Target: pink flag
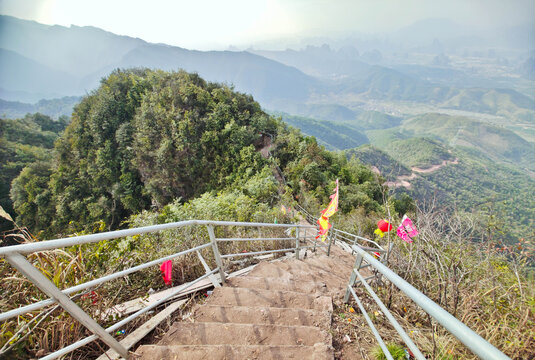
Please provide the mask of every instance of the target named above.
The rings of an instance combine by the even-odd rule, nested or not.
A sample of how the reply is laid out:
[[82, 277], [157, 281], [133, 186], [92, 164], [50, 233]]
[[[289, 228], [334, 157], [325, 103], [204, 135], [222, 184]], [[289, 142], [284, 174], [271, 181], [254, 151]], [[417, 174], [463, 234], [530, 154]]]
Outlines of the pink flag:
[[172, 285], [172, 261], [170, 260], [166, 260], [168, 261], [163, 262], [160, 268], [162, 273], [163, 278], [166, 285]]
[[405, 215], [402, 220], [402, 224], [406, 229], [409, 236], [412, 237], [417, 236], [419, 233], [415, 226], [413, 224], [412, 220]]
[[413, 241], [408, 235], [403, 225], [400, 225], [397, 229], [397, 234], [400, 238], [408, 243], [412, 243]]

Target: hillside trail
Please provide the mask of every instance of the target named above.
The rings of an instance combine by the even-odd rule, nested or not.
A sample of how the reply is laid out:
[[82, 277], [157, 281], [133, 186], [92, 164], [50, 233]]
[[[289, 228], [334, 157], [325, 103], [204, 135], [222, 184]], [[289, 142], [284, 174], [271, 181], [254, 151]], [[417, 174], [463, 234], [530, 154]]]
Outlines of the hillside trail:
[[427, 168], [412, 167], [411, 169], [413, 172], [424, 173], [430, 173], [434, 172], [447, 165], [452, 164], [457, 164], [459, 163], [458, 158], [455, 158], [455, 160], [443, 160], [441, 164], [433, 165], [431, 167]]
[[[272, 135], [262, 134], [261, 146], [258, 150], [264, 158], [268, 159], [272, 157], [271, 149], [275, 147], [275, 144], [273, 144]], [[285, 184], [286, 183], [284, 177], [280, 168], [274, 163], [272, 167], [272, 172], [274, 176], [280, 185], [279, 188], [279, 192], [282, 192]]]
[[387, 186], [396, 188], [400, 187], [404, 187], [408, 189], [412, 189], [412, 184], [408, 181], [414, 179], [418, 177], [418, 174], [427, 174], [432, 173], [440, 169], [445, 166], [450, 165], [454, 165], [459, 163], [458, 158], [453, 159], [455, 160], [443, 160], [442, 163], [434, 165], [428, 168], [411, 167], [411, 171], [412, 171], [411, 175], [404, 175], [396, 177], [396, 181], [389, 181], [385, 183]]
[[[140, 359], [172, 359], [176, 360], [219, 359], [281, 359], [334, 359], [333, 334], [331, 327], [333, 312], [333, 303], [340, 303], [348, 280], [355, 257], [337, 246], [332, 246], [330, 257], [309, 251], [298, 260], [292, 256], [268, 262], [264, 261], [257, 264], [248, 274], [229, 279], [223, 287], [216, 288], [203, 304], [197, 306], [189, 319], [176, 322], [157, 344], [139, 346], [136, 352]], [[357, 354], [353, 359], [361, 359]]]

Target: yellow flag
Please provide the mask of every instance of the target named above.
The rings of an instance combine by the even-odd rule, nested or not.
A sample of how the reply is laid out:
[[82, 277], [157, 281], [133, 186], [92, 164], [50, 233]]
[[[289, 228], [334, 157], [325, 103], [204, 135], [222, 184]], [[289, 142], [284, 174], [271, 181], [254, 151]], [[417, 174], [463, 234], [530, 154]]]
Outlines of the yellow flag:
[[336, 181], [336, 187], [334, 190], [334, 194], [330, 196], [331, 200], [328, 206], [325, 210], [322, 211], [322, 216], [327, 218], [331, 217], [334, 213], [338, 211], [339, 187], [338, 178]]
[[329, 204], [326, 209], [321, 212], [321, 215], [317, 222], [319, 226], [319, 230], [317, 238], [321, 237], [321, 241], [325, 242], [328, 230], [333, 226], [329, 222], [329, 217], [333, 215], [338, 210], [339, 188], [338, 178], [336, 181], [336, 187], [334, 190], [334, 194], [330, 196], [331, 200]]

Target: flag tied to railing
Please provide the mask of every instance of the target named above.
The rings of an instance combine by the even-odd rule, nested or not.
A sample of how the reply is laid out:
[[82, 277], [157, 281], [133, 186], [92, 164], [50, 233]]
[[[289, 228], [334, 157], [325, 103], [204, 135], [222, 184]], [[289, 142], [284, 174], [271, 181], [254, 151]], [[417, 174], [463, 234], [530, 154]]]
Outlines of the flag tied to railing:
[[172, 285], [172, 262], [171, 260], [167, 260], [162, 263], [160, 268], [162, 273], [163, 278], [166, 285]]
[[412, 237], [413, 238], [419, 234], [411, 219], [405, 215], [402, 219], [401, 225], [397, 228], [397, 234], [400, 238], [408, 243], [412, 243], [413, 241]]
[[337, 178], [336, 183], [336, 188], [334, 189], [334, 193], [330, 197], [331, 200], [327, 208], [322, 211], [320, 217], [317, 222], [319, 226], [319, 230], [317, 238], [321, 237], [321, 241], [325, 241], [327, 234], [328, 230], [333, 226], [329, 223], [329, 219], [334, 213], [338, 211], [339, 189], [339, 183]]

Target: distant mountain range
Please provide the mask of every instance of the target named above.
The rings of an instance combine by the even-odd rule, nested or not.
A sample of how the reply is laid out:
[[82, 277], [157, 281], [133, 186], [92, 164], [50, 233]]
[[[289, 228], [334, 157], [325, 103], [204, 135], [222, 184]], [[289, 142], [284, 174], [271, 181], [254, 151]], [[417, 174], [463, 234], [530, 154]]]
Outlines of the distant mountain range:
[[8, 101], [0, 99], [0, 117], [3, 117], [13, 119], [23, 118], [27, 113], [40, 113], [51, 117], [52, 118], [57, 120], [59, 117], [64, 116], [70, 117], [72, 115], [73, 107], [80, 102], [81, 97], [73, 96], [66, 97], [48, 100], [43, 99], [34, 104], [24, 103], [16, 101]]
[[[174, 46], [148, 43], [140, 39], [117, 35], [94, 27], [62, 26], [51, 26], [7, 16], [0, 16], [0, 99], [36, 104], [38, 100], [84, 95], [97, 87], [101, 78], [117, 68], [144, 67], [172, 70], [183, 69], [190, 72], [197, 72], [206, 80], [231, 84], [236, 90], [250, 94], [267, 109], [329, 121], [352, 120], [363, 110], [341, 103], [338, 98], [354, 93], [364, 102], [376, 99], [430, 103], [446, 108], [516, 116], [535, 109], [535, 102], [530, 98], [512, 89], [457, 88], [427, 81], [426, 73], [438, 71], [429, 68], [419, 67], [394, 69], [379, 65], [369, 64], [382, 57], [378, 51], [370, 51], [360, 54], [353, 47], [345, 47], [335, 51], [327, 46], [309, 47], [302, 50], [240, 52], [226, 51], [193, 51]], [[442, 79], [454, 73], [456, 78], [462, 79], [462, 73], [443, 70]]]
[[207, 52], [193, 51], [168, 45], [148, 43], [140, 39], [117, 35], [92, 27], [76, 27], [50, 26], [8, 16], [0, 16], [0, 59], [2, 66], [0, 72], [0, 97], [6, 100], [35, 102], [43, 98], [54, 98], [63, 96], [82, 95], [97, 87], [101, 78], [109, 74], [114, 68], [145, 67], [172, 70], [183, 69], [190, 72], [197, 72], [207, 80], [233, 84], [237, 90], [253, 94], [255, 98], [265, 104], [279, 98], [302, 101], [317, 87], [321, 87], [320, 82], [296, 69], [266, 58], [246, 52], [212, 51]]

